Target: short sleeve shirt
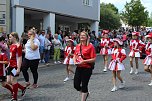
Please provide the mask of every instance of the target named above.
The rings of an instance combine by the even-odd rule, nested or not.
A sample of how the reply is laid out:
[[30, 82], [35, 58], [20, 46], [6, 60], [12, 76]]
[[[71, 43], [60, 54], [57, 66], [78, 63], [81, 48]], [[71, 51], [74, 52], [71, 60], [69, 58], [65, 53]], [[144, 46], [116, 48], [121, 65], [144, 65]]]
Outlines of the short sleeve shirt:
[[16, 44], [12, 44], [10, 47], [10, 65], [8, 66], [15, 68], [17, 68], [17, 58], [22, 56], [22, 46], [21, 45], [17, 46]]
[[31, 46], [29, 39], [25, 45], [25, 58], [29, 60], [31, 60], [40, 59], [40, 55], [39, 50], [40, 43], [38, 39], [36, 37], [33, 41], [35, 42], [33, 43], [39, 47], [35, 50], [32, 50], [30, 44]]
[[[88, 46], [85, 46], [83, 45], [81, 46], [81, 49], [82, 49], [83, 60], [85, 58], [85, 59], [91, 59], [91, 58], [95, 58], [96, 57], [96, 52], [95, 52], [95, 49], [94, 46], [90, 43]], [[74, 55], [76, 56], [76, 61], [77, 61], [77, 59], [79, 59], [79, 58], [77, 58], [77, 57], [80, 57], [81, 56], [81, 53], [80, 53], [80, 44], [79, 44], [76, 47]], [[90, 64], [86, 63], [85, 64], [80, 64], [80, 65], [78, 65], [78, 67], [82, 67], [82, 68], [90, 68], [91, 67]], [[79, 61], [79, 60], [78, 60]]]
[[[5, 65], [0, 63], [0, 76], [6, 76], [5, 67]], [[8, 61], [7, 55], [4, 53], [0, 53], [0, 61]]]

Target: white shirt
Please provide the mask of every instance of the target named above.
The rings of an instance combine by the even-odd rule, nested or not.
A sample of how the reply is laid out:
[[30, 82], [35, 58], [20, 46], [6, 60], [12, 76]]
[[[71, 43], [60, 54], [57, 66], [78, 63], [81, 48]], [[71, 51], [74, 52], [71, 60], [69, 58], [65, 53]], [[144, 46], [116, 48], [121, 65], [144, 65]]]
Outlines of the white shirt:
[[37, 38], [33, 38], [35, 39], [33, 40], [35, 45], [39, 46], [38, 47], [37, 49], [33, 51], [30, 46], [30, 42], [29, 39], [25, 45], [25, 58], [29, 60], [40, 59], [39, 47], [40, 43], [38, 39]]
[[42, 33], [39, 37], [40, 42], [40, 46], [45, 46], [45, 34], [43, 37]]

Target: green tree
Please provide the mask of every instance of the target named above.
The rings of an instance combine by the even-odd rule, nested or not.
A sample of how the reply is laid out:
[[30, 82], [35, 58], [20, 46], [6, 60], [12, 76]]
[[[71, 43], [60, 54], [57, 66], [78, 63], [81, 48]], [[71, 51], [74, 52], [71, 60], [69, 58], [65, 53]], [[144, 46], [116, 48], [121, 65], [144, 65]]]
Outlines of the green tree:
[[148, 27], [152, 27], [152, 12], [149, 18], [148, 17], [147, 25]]
[[100, 28], [105, 29], [110, 29], [110, 30], [119, 28], [121, 26], [120, 19], [118, 12], [118, 10], [114, 5], [110, 4], [108, 4], [102, 3], [100, 6], [100, 10], [101, 8], [100, 13], [100, 24], [99, 22]]
[[140, 0], [131, 0], [131, 2], [127, 3], [126, 1], [125, 9], [126, 10], [122, 12], [122, 14], [123, 20], [127, 22], [130, 26], [135, 27], [136, 27], [138, 31], [139, 27], [146, 24], [148, 17], [148, 11], [146, 11], [144, 6], [142, 5]]

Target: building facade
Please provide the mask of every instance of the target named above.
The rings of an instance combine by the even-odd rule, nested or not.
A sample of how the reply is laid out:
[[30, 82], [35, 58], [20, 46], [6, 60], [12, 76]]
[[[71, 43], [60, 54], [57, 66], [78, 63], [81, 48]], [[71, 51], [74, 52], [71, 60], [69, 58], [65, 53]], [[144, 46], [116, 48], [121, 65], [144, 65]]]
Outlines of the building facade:
[[77, 29], [78, 27], [78, 23], [89, 23], [90, 25], [91, 30], [98, 32], [98, 28], [100, 16], [100, 0], [44, 0], [42, 3], [42, 0], [12, 0], [12, 30], [17, 32], [20, 34], [24, 31], [24, 27], [26, 26], [30, 27], [34, 27], [33, 26], [39, 29], [43, 29], [46, 30], [49, 26], [51, 29], [52, 34], [54, 34], [56, 29], [59, 27], [63, 30], [69, 29], [67, 30], [73, 31]]
[[9, 33], [11, 29], [10, 28], [10, 0], [0, 0], [0, 33], [4, 32]]

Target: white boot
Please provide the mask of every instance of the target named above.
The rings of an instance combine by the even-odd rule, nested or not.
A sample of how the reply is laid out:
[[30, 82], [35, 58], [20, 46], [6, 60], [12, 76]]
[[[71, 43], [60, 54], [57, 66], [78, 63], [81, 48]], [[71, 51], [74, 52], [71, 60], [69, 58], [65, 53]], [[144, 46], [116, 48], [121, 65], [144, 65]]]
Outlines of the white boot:
[[103, 72], [107, 72], [107, 68], [106, 66], [103, 70]]
[[69, 77], [66, 77], [64, 80], [64, 82], [68, 81], [69, 79]]
[[117, 91], [117, 87], [115, 86], [114, 86], [111, 91], [112, 92], [113, 92]]
[[152, 81], [151, 79], [151, 83], [147, 84], [150, 86], [152, 86]]
[[120, 84], [119, 88], [121, 89], [125, 87], [125, 81], [122, 81], [124, 82]]
[[135, 72], [136, 76], [138, 73], [138, 69], [136, 69]]
[[130, 74], [132, 74], [134, 70], [133, 69], [131, 66]]

